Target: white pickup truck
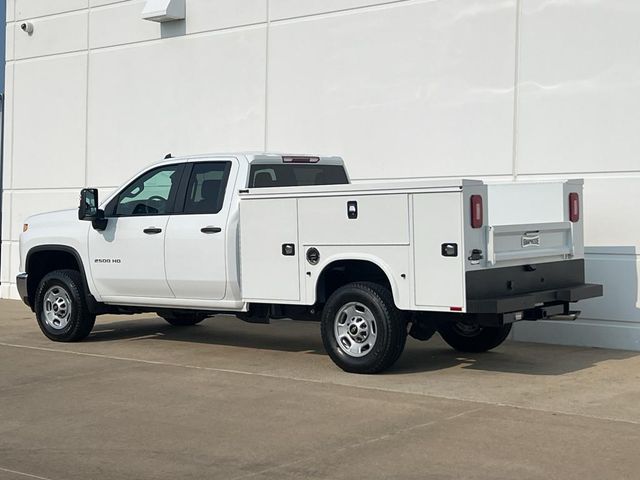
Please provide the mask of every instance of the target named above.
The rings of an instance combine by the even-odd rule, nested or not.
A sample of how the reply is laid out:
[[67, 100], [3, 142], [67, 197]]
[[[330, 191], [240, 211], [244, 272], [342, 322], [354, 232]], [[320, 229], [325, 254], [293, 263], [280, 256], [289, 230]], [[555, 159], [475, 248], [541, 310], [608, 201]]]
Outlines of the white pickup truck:
[[272, 318], [320, 320], [324, 347], [337, 365], [348, 372], [375, 373], [390, 367], [402, 354], [407, 335], [426, 341], [437, 331], [455, 350], [477, 352], [489, 350], [504, 342], [514, 320], [575, 319], [569, 303], [603, 294], [601, 285], [585, 284], [583, 255], [582, 180], [487, 185], [475, 180], [394, 181], [368, 184], [351, 183], [340, 157], [331, 157], [244, 153], [170, 158], [139, 173], [100, 204], [97, 189], [83, 189], [79, 209], [35, 215], [26, 220], [20, 240], [21, 271], [16, 280], [21, 297], [34, 311], [43, 334], [55, 341], [78, 341], [90, 334], [97, 314], [155, 312], [173, 325], [188, 327], [216, 314], [233, 312], [244, 321], [266, 323]]

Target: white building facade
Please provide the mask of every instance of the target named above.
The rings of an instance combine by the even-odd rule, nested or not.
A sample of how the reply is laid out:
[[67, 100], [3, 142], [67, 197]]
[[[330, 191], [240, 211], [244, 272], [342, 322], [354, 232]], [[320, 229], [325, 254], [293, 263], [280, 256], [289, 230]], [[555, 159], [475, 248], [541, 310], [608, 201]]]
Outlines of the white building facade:
[[[79, 188], [97, 186], [105, 194], [141, 168], [171, 152], [175, 155], [240, 150], [261, 150], [333, 153], [344, 156], [353, 179], [465, 176], [495, 181], [564, 177], [585, 177], [584, 207], [588, 281], [605, 283], [605, 297], [582, 304], [583, 316], [574, 323], [520, 323], [514, 331], [515, 339], [640, 350], [639, 255], [640, 223], [640, 1], [629, 0], [185, 0], [185, 19], [161, 23], [141, 18], [148, 0], [7, 0], [7, 55], [0, 296], [16, 299], [15, 277], [19, 268], [18, 241], [24, 218], [36, 212], [77, 206]], [[27, 21], [34, 27], [30, 35], [20, 27]]]

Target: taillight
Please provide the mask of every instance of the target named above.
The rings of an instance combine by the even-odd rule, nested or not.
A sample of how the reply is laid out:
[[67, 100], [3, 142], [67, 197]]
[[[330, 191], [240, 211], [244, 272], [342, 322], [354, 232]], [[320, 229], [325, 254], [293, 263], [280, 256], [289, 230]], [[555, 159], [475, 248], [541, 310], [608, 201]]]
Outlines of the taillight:
[[579, 221], [580, 215], [579, 194], [575, 192], [569, 193], [569, 220], [574, 223]]
[[481, 195], [471, 195], [470, 199], [471, 209], [471, 224], [472, 228], [478, 228], [482, 227], [483, 223], [483, 203]]

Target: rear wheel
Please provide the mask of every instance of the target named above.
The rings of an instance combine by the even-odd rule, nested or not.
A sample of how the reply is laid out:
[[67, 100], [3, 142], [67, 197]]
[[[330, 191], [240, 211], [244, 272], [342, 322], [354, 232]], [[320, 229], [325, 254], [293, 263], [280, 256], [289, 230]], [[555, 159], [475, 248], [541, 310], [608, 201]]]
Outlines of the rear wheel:
[[81, 274], [74, 270], [56, 270], [46, 275], [41, 281], [35, 294], [35, 310], [38, 324], [45, 336], [54, 341], [67, 342], [79, 341], [87, 337], [93, 328], [96, 316], [89, 312], [85, 299], [83, 282]]
[[404, 317], [394, 304], [391, 293], [385, 288], [377, 284], [366, 282], [350, 283], [340, 288], [333, 293], [327, 302], [322, 312], [321, 328], [323, 343], [329, 355], [338, 366], [347, 372], [371, 374], [380, 372], [390, 367], [400, 357], [406, 342], [406, 322]]
[[476, 323], [461, 321], [449, 321], [438, 324], [438, 331], [445, 342], [457, 351], [473, 353], [484, 352], [495, 348], [504, 342], [508, 336], [511, 330], [511, 324], [507, 324], [499, 327], [490, 327], [482, 326]]
[[164, 312], [158, 315], [170, 324], [174, 326], [192, 326], [197, 324], [203, 321], [206, 317], [203, 315], [198, 313], [176, 312]]

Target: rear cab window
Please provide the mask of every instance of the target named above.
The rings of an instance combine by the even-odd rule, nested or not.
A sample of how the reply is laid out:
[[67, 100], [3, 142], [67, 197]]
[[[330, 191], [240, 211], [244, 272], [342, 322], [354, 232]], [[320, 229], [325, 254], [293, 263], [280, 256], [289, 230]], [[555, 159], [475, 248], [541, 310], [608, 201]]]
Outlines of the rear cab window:
[[248, 188], [280, 187], [324, 185], [329, 185], [348, 184], [349, 182], [343, 165], [316, 164], [271, 164], [260, 163], [251, 165]]

